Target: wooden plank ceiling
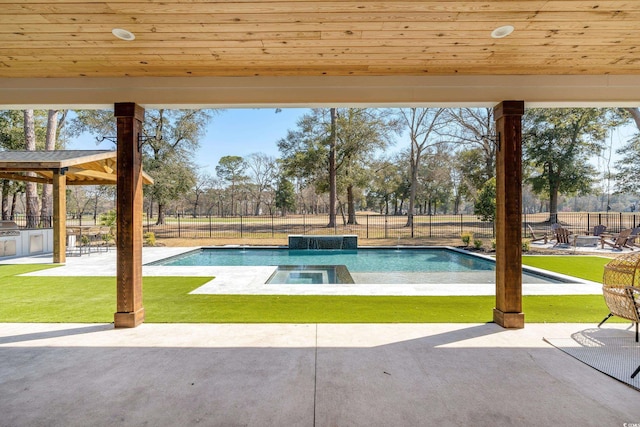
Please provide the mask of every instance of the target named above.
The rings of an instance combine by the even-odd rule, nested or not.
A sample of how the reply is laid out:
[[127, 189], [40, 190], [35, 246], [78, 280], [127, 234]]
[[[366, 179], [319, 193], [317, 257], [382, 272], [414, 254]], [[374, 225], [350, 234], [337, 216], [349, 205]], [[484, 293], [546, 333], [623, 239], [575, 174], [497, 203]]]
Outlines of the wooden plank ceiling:
[[[458, 1], [449, 0], [427, 1], [297, 1], [191, 0], [129, 1], [19, 0], [2, 2], [0, 9], [0, 78], [47, 77], [77, 77], [294, 76], [479, 75], [637, 75], [640, 68], [640, 0]], [[491, 38], [492, 29], [505, 25], [516, 27], [512, 35], [501, 39]], [[113, 28], [123, 28], [135, 34], [135, 41], [123, 41], [112, 36]]]

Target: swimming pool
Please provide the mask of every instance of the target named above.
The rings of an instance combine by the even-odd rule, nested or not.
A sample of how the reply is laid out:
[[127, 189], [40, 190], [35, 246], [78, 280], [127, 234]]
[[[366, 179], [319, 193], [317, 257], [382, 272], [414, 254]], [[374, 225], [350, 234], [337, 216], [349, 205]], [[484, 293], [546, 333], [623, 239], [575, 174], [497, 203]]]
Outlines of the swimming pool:
[[[450, 248], [404, 248], [360, 248], [356, 250], [291, 250], [284, 248], [204, 248], [155, 262], [148, 265], [177, 266], [262, 266], [345, 265], [356, 283], [416, 284], [425, 283], [491, 283], [495, 281], [495, 262], [491, 259], [470, 254]], [[523, 283], [565, 283], [565, 280], [528, 271], [523, 269]]]

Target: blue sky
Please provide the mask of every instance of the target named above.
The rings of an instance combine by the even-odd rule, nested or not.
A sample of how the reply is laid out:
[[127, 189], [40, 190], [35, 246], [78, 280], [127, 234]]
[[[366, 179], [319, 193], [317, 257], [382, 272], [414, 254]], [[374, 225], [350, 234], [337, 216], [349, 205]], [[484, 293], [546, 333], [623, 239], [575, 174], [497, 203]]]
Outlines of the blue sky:
[[[262, 153], [278, 157], [277, 141], [286, 136], [288, 130], [296, 128], [296, 124], [299, 118], [311, 110], [298, 108], [284, 108], [277, 114], [273, 108], [266, 109], [227, 109], [214, 116], [208, 125], [206, 133], [200, 142], [200, 148], [196, 155], [196, 164], [215, 176], [215, 167], [222, 156], [235, 155], [245, 157], [253, 153]], [[94, 136], [84, 135], [71, 141], [68, 145], [67, 149], [111, 149], [114, 145], [107, 140], [97, 147]], [[631, 124], [623, 128], [614, 131], [612, 136], [614, 149], [627, 141], [629, 137], [636, 132], [635, 126]], [[398, 143], [390, 149], [398, 150], [408, 146], [408, 141], [403, 141], [402, 137], [397, 137]], [[602, 170], [602, 161], [594, 157], [593, 162], [598, 169]], [[614, 154], [612, 163], [619, 157]]]
[[[221, 157], [229, 155], [237, 155], [245, 157], [250, 154], [259, 152], [278, 157], [277, 141], [286, 136], [288, 130], [296, 127], [297, 120], [310, 109], [283, 109], [278, 114], [274, 108], [270, 109], [227, 109], [214, 116], [207, 127], [206, 135], [200, 140], [200, 148], [196, 155], [196, 161], [197, 165], [209, 170], [211, 174], [215, 174], [214, 169]], [[100, 145], [96, 145], [95, 137], [88, 135], [83, 135], [69, 142], [67, 149], [111, 149], [114, 145], [108, 141], [104, 141]]]

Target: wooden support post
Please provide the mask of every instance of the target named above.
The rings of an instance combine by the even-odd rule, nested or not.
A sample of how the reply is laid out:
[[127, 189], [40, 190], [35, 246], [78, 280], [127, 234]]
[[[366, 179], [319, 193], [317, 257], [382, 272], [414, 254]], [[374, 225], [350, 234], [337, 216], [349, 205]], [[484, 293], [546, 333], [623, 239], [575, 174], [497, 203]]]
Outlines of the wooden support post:
[[53, 263], [66, 263], [66, 181], [65, 170], [55, 169], [53, 172]]
[[143, 203], [142, 182], [142, 159], [139, 143], [139, 136], [142, 132], [142, 122], [144, 118], [144, 109], [134, 103], [116, 103], [114, 113], [117, 120], [117, 239], [117, 311], [114, 317], [114, 324], [116, 328], [123, 327], [136, 327], [144, 321], [144, 309], [142, 299], [142, 220], [143, 214], [142, 207]]
[[498, 139], [496, 171], [496, 305], [493, 316], [494, 322], [506, 328], [524, 328], [524, 313], [522, 313], [522, 234], [521, 230], [522, 192], [522, 132], [521, 117], [524, 112], [524, 101], [503, 101], [494, 108], [494, 114]]

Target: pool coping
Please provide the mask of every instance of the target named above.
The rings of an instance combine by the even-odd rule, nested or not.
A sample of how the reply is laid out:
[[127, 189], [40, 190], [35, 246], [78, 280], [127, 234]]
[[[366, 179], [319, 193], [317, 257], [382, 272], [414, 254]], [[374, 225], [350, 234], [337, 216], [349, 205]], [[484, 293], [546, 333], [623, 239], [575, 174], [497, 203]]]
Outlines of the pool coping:
[[[312, 286], [290, 285], [283, 284], [271, 285], [265, 283], [278, 266], [260, 267], [244, 267], [216, 267], [219, 273], [215, 279], [192, 291], [191, 294], [215, 294], [220, 295], [231, 294], [254, 295], [343, 295], [414, 296], [495, 295], [495, 283], [457, 283], [454, 290], [451, 283], [409, 284], [369, 284], [365, 283]], [[543, 284], [539, 283], [529, 284], [523, 283], [523, 295], [601, 295], [602, 284], [529, 266], [523, 266], [523, 270], [545, 277], [570, 283]], [[450, 246], [388, 246], [361, 246], [357, 249], [367, 250], [384, 249], [445, 249], [495, 262], [493, 257], [468, 251]], [[204, 249], [235, 249], [245, 247], [245, 245], [227, 245], [223, 246], [202, 246], [175, 256], [181, 256], [189, 252]], [[251, 246], [250, 249], [287, 249], [286, 245], [266, 246]], [[188, 269], [194, 267], [170, 267], [175, 268]], [[557, 286], [563, 286], [562, 290], [558, 292]], [[358, 273], [351, 273], [355, 277]]]
[[[348, 285], [322, 285], [322, 289], [316, 286], [305, 289], [299, 285], [265, 285], [266, 280], [275, 270], [276, 266], [262, 267], [170, 267], [149, 265], [151, 262], [205, 248], [239, 248], [247, 245], [227, 245], [223, 246], [179, 247], [143, 247], [143, 276], [215, 277], [201, 287], [191, 292], [195, 294], [242, 295], [327, 295], [444, 296], [467, 295], [495, 295], [495, 284], [477, 283], [456, 284], [454, 289], [451, 284], [407, 285], [390, 284], [368, 285], [364, 284]], [[116, 276], [116, 255], [115, 251], [79, 257], [69, 257], [65, 265], [26, 274], [32, 276]], [[523, 295], [601, 295], [602, 284], [571, 277], [576, 283], [561, 284], [563, 290], [558, 290], [558, 284], [546, 285], [542, 284], [528, 285], [523, 283]], [[363, 250], [381, 248], [387, 249], [406, 248], [445, 248], [475, 256], [484, 257], [494, 262], [494, 258], [448, 246], [361, 246]], [[7, 260], [0, 263], [52, 263], [50, 256], [29, 257]], [[553, 277], [554, 273], [526, 266], [527, 270], [535, 270]], [[254, 248], [286, 248], [286, 246], [250, 246]]]

